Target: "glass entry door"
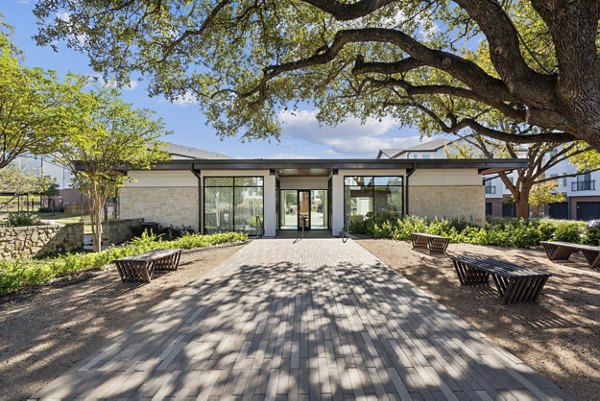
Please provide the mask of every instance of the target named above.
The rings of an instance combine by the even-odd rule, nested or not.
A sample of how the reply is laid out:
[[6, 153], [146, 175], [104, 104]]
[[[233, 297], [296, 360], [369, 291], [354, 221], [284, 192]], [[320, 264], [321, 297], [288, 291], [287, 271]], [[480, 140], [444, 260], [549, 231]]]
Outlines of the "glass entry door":
[[310, 190], [298, 190], [298, 230], [303, 228], [306, 230], [311, 228], [311, 204]]
[[328, 190], [279, 190], [279, 203], [280, 229], [285, 230], [300, 230], [304, 227], [305, 230], [311, 229], [324, 230], [329, 229], [329, 213]]
[[280, 190], [280, 228], [284, 230], [294, 230], [298, 229], [298, 190]]

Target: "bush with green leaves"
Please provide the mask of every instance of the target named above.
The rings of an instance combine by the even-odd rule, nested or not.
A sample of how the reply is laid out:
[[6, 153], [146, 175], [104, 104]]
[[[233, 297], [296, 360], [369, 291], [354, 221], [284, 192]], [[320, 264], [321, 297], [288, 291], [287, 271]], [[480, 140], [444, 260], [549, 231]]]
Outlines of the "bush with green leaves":
[[[422, 232], [450, 237], [454, 243], [463, 243], [525, 248], [537, 246], [542, 241], [552, 240], [578, 243], [582, 242], [583, 222], [566, 221], [546, 219], [524, 221], [526, 220], [500, 219], [484, 227], [477, 226], [463, 220], [436, 219], [429, 221], [421, 217], [409, 216], [402, 219], [375, 224], [371, 233], [374, 238], [383, 238], [399, 240], [410, 240], [412, 232]], [[588, 241], [597, 240], [596, 234], [592, 232]]]
[[16, 212], [14, 213], [8, 213], [7, 218], [8, 226], [13, 227], [31, 226], [34, 225], [33, 214], [26, 212]]
[[100, 269], [119, 258], [138, 254], [157, 249], [176, 248], [188, 249], [212, 246], [228, 243], [243, 242], [249, 238], [245, 233], [222, 233], [209, 235], [187, 234], [175, 240], [163, 241], [161, 236], [145, 230], [140, 237], [136, 237], [123, 246], [115, 247], [96, 253], [82, 253], [68, 254], [53, 258], [39, 259], [27, 259], [0, 261], [0, 295], [12, 292], [24, 287], [47, 282], [57, 277], [71, 275], [77, 272], [88, 270]]

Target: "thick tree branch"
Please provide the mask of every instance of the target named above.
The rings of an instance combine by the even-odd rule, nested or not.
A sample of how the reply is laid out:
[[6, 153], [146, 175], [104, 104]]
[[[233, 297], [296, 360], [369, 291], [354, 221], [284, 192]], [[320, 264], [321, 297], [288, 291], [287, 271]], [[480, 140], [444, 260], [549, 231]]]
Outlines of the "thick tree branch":
[[555, 78], [551, 76], [538, 73], [528, 66], [521, 53], [518, 33], [509, 17], [499, 2], [490, 0], [455, 0], [457, 4], [465, 10], [476, 21], [488, 40], [490, 51], [490, 57], [495, 68], [511, 93], [516, 94], [519, 98], [527, 99], [531, 105], [543, 106], [554, 100], [555, 96], [554, 92]]
[[508, 117], [520, 123], [526, 121], [526, 112], [515, 108], [510, 105], [496, 99], [486, 96], [480, 94], [468, 89], [446, 85], [425, 85], [415, 86], [404, 80], [391, 78], [386, 80], [379, 80], [372, 78], [367, 78], [366, 80], [377, 86], [389, 86], [400, 87], [405, 90], [407, 94], [411, 96], [420, 95], [447, 95], [459, 97], [476, 101], [497, 109]]
[[304, 0], [305, 2], [314, 6], [331, 15], [336, 19], [342, 21], [347, 21], [363, 17], [398, 0], [362, 0], [351, 3], [341, 3], [337, 1], [327, 0]]
[[371, 73], [378, 73], [388, 75], [407, 72], [424, 65], [425, 64], [411, 57], [394, 62], [386, 63], [388, 62], [365, 62], [363, 56], [360, 55], [356, 58], [352, 73], [356, 75]]
[[434, 50], [420, 43], [405, 33], [391, 29], [375, 28], [367, 28], [352, 30], [344, 30], [337, 32], [331, 45], [326, 48], [321, 48], [322, 52], [307, 58], [282, 64], [269, 66], [265, 68], [263, 77], [256, 87], [240, 95], [247, 97], [259, 93], [258, 103], [262, 103], [266, 97], [266, 88], [268, 81], [281, 74], [311, 66], [320, 65], [330, 62], [336, 57], [346, 44], [372, 42], [389, 43], [398, 47], [420, 62], [444, 71], [476, 91], [482, 93], [488, 93], [500, 99], [512, 99], [510, 94], [502, 81], [492, 77], [473, 62], [450, 53], [438, 50]]
[[449, 128], [451, 133], [457, 132], [465, 128], [470, 128], [479, 134], [495, 139], [510, 142], [522, 144], [533, 143], [552, 142], [561, 143], [570, 142], [577, 139], [570, 134], [562, 132], [545, 133], [529, 135], [520, 135], [512, 134], [483, 126], [473, 119], [463, 119], [452, 127]]

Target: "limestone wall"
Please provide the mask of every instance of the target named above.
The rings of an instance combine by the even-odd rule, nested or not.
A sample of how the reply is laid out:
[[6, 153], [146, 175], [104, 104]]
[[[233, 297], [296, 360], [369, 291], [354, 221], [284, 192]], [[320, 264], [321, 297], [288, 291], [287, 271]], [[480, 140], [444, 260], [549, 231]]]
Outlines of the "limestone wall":
[[408, 197], [409, 199], [409, 214], [431, 219], [436, 218], [446, 218], [450, 219], [455, 218], [463, 219], [481, 225], [485, 223], [485, 189], [483, 185], [467, 186], [457, 186], [459, 185], [445, 186], [414, 185], [410, 184]]
[[154, 222], [159, 223], [164, 226], [172, 225], [177, 227], [190, 226], [197, 231], [199, 230], [199, 192], [198, 187], [153, 187], [125, 186], [120, 191], [120, 215], [122, 219], [131, 219], [142, 218], [147, 222]]
[[102, 223], [102, 245], [118, 245], [130, 240], [133, 236], [132, 230], [139, 226], [144, 222], [144, 218], [135, 218], [131, 219], [125, 219], [110, 221], [106, 221]]
[[73, 223], [75, 224], [59, 225], [58, 224], [21, 227], [0, 227], [0, 260], [27, 258], [37, 257], [58, 252], [63, 252], [82, 248], [84, 235], [83, 223]]

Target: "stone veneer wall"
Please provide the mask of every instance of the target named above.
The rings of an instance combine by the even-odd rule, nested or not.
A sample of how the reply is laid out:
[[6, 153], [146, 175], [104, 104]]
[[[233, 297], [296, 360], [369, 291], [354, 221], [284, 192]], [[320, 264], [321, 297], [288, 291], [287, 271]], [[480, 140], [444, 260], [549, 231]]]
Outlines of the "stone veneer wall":
[[177, 227], [190, 226], [197, 231], [199, 230], [199, 195], [197, 187], [135, 187], [123, 187], [120, 191], [120, 215], [122, 219], [142, 218], [147, 222], [154, 222], [159, 223], [164, 226], [172, 225]]
[[485, 222], [485, 189], [483, 185], [475, 186], [411, 186], [408, 188], [409, 194], [409, 214], [432, 219], [436, 217], [452, 219], [453, 218], [464, 219], [482, 226]]
[[58, 252], [63, 252], [82, 248], [83, 244], [84, 234], [83, 223], [73, 223], [75, 224], [59, 225], [57, 224], [21, 227], [0, 227], [0, 260], [27, 258], [37, 257]]
[[133, 229], [139, 226], [144, 222], [144, 218], [134, 218], [130, 219], [125, 219], [108, 221], [102, 222], [102, 245], [118, 245], [130, 240], [133, 236], [132, 229]]

